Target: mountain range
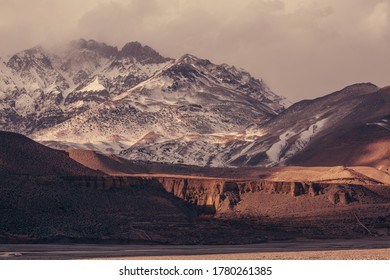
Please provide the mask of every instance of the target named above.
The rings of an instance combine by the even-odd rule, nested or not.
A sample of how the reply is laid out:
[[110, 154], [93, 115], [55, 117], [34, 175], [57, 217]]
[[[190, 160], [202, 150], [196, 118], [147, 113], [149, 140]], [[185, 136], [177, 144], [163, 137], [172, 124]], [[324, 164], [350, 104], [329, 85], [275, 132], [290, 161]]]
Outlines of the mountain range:
[[369, 165], [386, 169], [390, 164], [390, 92], [388, 88], [381, 89], [370, 83], [355, 84], [315, 100], [305, 100], [292, 105], [285, 98], [273, 93], [263, 80], [255, 78], [246, 71], [226, 64], [217, 65], [206, 59], [201, 59], [187, 53], [178, 59], [164, 57], [154, 50], [137, 42], [129, 42], [121, 49], [91, 40], [82, 39], [53, 50], [48, 50], [40, 46], [17, 53], [6, 60], [0, 60], [0, 129], [24, 134], [48, 146], [60, 149], [76, 148], [115, 154], [130, 160], [218, 167], [227, 166], [325, 165]]
[[[0, 243], [46, 243], [175, 244], [238, 244], [261, 243], [276, 240], [328, 238], [390, 237], [390, 87], [380, 88], [370, 83], [355, 84], [313, 100], [304, 100], [293, 104], [273, 92], [264, 81], [237, 67], [216, 63], [187, 54], [175, 59], [164, 57], [154, 50], [137, 42], [129, 42], [121, 49], [91, 40], [82, 39], [59, 47], [48, 49], [40, 46], [22, 51], [0, 61]], [[16, 258], [31, 258], [24, 250]]]

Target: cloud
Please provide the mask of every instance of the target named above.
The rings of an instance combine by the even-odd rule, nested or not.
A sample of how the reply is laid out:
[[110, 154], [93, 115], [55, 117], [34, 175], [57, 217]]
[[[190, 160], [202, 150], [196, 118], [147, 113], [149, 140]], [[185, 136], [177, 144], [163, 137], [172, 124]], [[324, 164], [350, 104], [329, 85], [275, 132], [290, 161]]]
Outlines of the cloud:
[[363, 19], [362, 24], [362, 28], [367, 30], [367, 31], [377, 38], [384, 36], [389, 35], [390, 17], [390, 3], [385, 1], [381, 1], [376, 4], [373, 8], [371, 13], [367, 17]]
[[[70, 37], [74, 27], [77, 23], [79, 19], [92, 4], [96, 4], [96, 1], [90, 0], [86, 0], [82, 2], [74, 0], [65, 1], [53, 0], [52, 1], [44, 0], [24, 1], [26, 0], [0, 0], [0, 7], [2, 14], [0, 18], [0, 37], [2, 41], [2, 45], [0, 50], [1, 55], [10, 54], [16, 51], [53, 40], [59, 40], [62, 36]], [[78, 9], [79, 5], [83, 6]]]
[[380, 85], [387, 84], [390, 65], [388, 50], [390, 41], [389, 30], [389, 2], [378, 0], [330, 0], [326, 1], [312, 0], [154, 0], [106, 0], [64, 1], [54, 0], [16, 1], [0, 0], [0, 7], [4, 15], [0, 19], [0, 38], [7, 43], [0, 46], [1, 54], [14, 52], [20, 49], [30, 47], [41, 42], [61, 43], [77, 38], [94, 39], [121, 47], [127, 42], [136, 40], [149, 45], [164, 55], [174, 57], [189, 53], [220, 63], [224, 62], [245, 68], [258, 77], [264, 78], [275, 92], [286, 96], [295, 101], [304, 98], [311, 98], [328, 93], [355, 82], [371, 81]]

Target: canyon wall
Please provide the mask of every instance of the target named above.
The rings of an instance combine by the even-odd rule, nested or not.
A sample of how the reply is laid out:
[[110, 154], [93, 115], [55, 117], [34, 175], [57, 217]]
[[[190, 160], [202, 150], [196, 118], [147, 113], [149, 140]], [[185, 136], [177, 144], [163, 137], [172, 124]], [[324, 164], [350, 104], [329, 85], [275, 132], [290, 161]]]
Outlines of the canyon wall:
[[64, 179], [85, 188], [109, 189], [113, 188], [150, 187], [160, 187], [169, 193], [193, 205], [195, 205], [205, 213], [216, 213], [221, 210], [232, 209], [241, 199], [241, 195], [246, 193], [265, 192], [271, 194], [281, 194], [295, 196], [305, 195], [311, 197], [321, 195], [325, 195], [331, 203], [336, 204], [346, 205], [356, 200], [355, 196], [356, 192], [363, 191], [364, 187], [355, 185], [305, 182], [279, 182], [263, 180], [238, 180], [214, 178], [198, 178], [194, 177], [188, 178], [176, 177], [142, 176], [109, 176], [99, 177], [77, 176], [69, 176]]

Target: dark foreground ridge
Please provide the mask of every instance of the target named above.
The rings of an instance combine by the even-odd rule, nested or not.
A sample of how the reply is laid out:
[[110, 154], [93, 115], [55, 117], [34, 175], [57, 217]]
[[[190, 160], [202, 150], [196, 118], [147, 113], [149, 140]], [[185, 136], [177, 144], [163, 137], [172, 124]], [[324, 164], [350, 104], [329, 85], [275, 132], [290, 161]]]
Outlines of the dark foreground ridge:
[[185, 244], [240, 244], [299, 238], [353, 238], [371, 236], [388, 236], [390, 224], [390, 203], [389, 188], [381, 185], [365, 186], [294, 182], [268, 182], [264, 180], [239, 180], [212, 178], [184, 178], [169, 176], [148, 176], [127, 177], [65, 176], [4, 176], [0, 184], [1, 188], [0, 205], [2, 210], [0, 216], [0, 242], [5, 243], [50, 243], [55, 242], [70, 243]]

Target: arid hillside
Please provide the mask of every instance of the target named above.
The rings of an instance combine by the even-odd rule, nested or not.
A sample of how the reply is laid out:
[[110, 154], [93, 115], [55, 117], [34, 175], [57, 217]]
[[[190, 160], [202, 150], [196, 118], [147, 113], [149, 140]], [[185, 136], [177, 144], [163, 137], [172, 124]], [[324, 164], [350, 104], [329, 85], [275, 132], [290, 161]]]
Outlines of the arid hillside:
[[14, 133], [0, 131], [0, 175], [82, 175], [92, 175], [90, 176], [102, 175], [102, 173], [90, 169], [71, 159], [66, 152], [52, 149], [38, 143], [22, 135]]
[[390, 87], [381, 89], [376, 93], [365, 95], [363, 101], [354, 111], [339, 124], [329, 129], [320, 137], [314, 138], [307, 147], [288, 160], [288, 165], [323, 166], [345, 165], [366, 166], [372, 166], [384, 170], [390, 171]]

